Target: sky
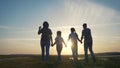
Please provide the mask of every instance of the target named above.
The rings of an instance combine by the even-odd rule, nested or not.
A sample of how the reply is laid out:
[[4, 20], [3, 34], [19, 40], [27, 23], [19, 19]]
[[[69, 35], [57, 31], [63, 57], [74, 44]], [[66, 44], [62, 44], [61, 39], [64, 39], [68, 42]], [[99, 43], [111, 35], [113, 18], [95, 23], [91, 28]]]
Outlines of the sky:
[[[65, 41], [66, 42], [70, 33], [70, 28], [73, 27], [75, 28], [77, 33], [80, 39], [82, 30], [83, 29], [82, 26], [83, 23], [87, 23], [88, 24], [88, 28], [90, 28], [92, 32], [93, 42], [93, 50], [95, 53], [110, 52], [120, 52], [120, 47], [119, 49], [120, 41], [119, 43], [120, 39], [120, 10], [119, 5], [120, 7], [120, 0], [0, 0], [0, 54], [41, 54], [40, 41], [41, 36], [37, 34], [38, 30], [38, 27], [42, 25], [44, 21], [48, 21], [49, 25], [49, 27], [52, 31], [53, 35], [53, 42], [56, 36], [56, 32], [59, 30], [62, 31], [62, 36]], [[66, 55], [67, 54], [72, 54], [72, 52], [69, 44], [68, 43], [67, 47], [63, 47], [62, 54]], [[78, 43], [78, 53], [80, 54], [84, 54], [84, 51], [83, 44]], [[54, 54], [55, 55], [57, 54], [56, 47], [55, 45], [54, 47], [50, 47], [50, 54]]]

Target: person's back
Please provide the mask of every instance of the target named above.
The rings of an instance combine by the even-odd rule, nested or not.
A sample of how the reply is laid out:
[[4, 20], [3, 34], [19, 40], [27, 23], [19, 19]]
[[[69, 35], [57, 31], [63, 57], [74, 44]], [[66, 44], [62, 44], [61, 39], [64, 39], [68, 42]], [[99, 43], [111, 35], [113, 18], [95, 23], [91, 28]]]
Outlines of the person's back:
[[43, 28], [42, 30], [41, 28], [42, 37], [41, 35], [41, 40], [44, 41], [50, 41], [50, 36], [52, 33], [50, 29], [48, 28]]
[[54, 39], [58, 42], [55, 43], [58, 45], [62, 45], [63, 39], [62, 37], [58, 36]]
[[89, 50], [91, 55], [95, 63], [96, 61], [92, 48], [92, 42], [93, 44], [91, 33], [91, 31], [88, 27], [87, 29], [87, 24], [85, 22], [83, 25], [83, 29], [81, 39], [81, 41], [84, 37], [84, 45], [85, 59], [87, 63], [88, 61], [88, 48]]
[[41, 39], [41, 43], [40, 41], [42, 55], [42, 60], [44, 63], [45, 50], [46, 52], [46, 60], [47, 62], [49, 58], [49, 54], [50, 42], [50, 40], [53, 45], [52, 36], [52, 31], [48, 28], [49, 26], [48, 22], [46, 20], [43, 24], [43, 28], [42, 29], [40, 25], [38, 32], [38, 35], [42, 34]]
[[69, 36], [68, 41], [71, 40], [71, 44], [72, 42], [71, 46], [73, 57], [74, 61], [76, 62], [78, 59], [78, 49], [77, 40], [81, 42], [80, 39], [79, 39], [77, 34], [74, 28], [71, 28], [71, 32]]
[[92, 41], [92, 39], [91, 30], [88, 28], [84, 28], [82, 32], [83, 36], [84, 36], [84, 40], [87, 41]]
[[69, 39], [70, 38], [72, 43], [77, 44], [77, 40], [78, 36], [76, 33], [72, 33], [69, 35]]

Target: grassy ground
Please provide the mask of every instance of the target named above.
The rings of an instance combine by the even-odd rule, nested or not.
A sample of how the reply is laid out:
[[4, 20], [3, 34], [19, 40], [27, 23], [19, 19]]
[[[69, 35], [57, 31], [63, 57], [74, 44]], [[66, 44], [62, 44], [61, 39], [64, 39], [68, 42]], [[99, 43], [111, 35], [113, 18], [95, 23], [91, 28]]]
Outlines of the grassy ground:
[[[80, 59], [78, 62], [74, 63], [71, 58], [70, 60], [69, 58], [73, 56], [62, 56], [62, 62], [58, 62], [56, 61], [57, 57], [58, 56], [50, 56], [50, 59], [48, 63], [42, 63], [41, 60], [40, 55], [0, 55], [0, 68], [120, 68], [120, 57], [97, 57], [97, 62], [95, 63], [94, 64], [92, 60], [90, 57], [90, 61], [89, 63], [85, 63], [84, 59]], [[79, 56], [79, 57], [84, 58], [83, 56]]]

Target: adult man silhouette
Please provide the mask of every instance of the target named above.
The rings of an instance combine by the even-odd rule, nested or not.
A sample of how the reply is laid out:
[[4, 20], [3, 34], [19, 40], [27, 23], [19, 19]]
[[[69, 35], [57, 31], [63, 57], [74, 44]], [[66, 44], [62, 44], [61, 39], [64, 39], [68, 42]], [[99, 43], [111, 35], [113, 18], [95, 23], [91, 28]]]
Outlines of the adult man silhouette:
[[95, 56], [92, 49], [93, 40], [92, 39], [91, 31], [88, 27], [87, 29], [87, 24], [85, 23], [84, 22], [83, 27], [81, 39], [81, 41], [82, 41], [84, 37], [84, 47], [85, 57], [85, 61], [88, 62], [88, 48], [89, 50], [91, 55], [94, 62], [96, 62]]

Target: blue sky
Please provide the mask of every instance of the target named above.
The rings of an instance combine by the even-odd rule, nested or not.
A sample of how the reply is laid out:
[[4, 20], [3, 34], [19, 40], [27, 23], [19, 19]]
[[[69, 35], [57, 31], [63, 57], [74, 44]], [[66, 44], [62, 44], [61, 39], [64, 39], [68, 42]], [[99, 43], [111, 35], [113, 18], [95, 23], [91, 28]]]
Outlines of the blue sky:
[[[91, 29], [94, 41], [94, 48], [95, 52], [103, 52], [120, 51], [120, 48], [118, 48], [120, 39], [120, 10], [119, 5], [120, 7], [120, 1], [118, 0], [0, 0], [0, 54], [24, 54], [39, 54], [40, 52], [40, 47], [39, 42], [40, 36], [37, 35], [38, 27], [41, 26], [42, 26], [43, 21], [48, 21], [50, 25], [50, 27], [53, 33], [53, 37], [54, 39], [56, 35], [56, 31], [61, 30], [63, 35], [62, 35], [66, 41], [70, 32], [70, 28], [73, 27], [75, 27], [79, 37], [81, 36], [82, 26], [82, 25], [85, 21]], [[63, 54], [71, 54], [70, 46], [66, 48], [63, 48]], [[80, 46], [84, 44], [79, 44], [79, 54], [83, 53], [83, 48], [84, 47]], [[56, 53], [55, 46], [51, 48], [51, 53], [57, 54]]]

